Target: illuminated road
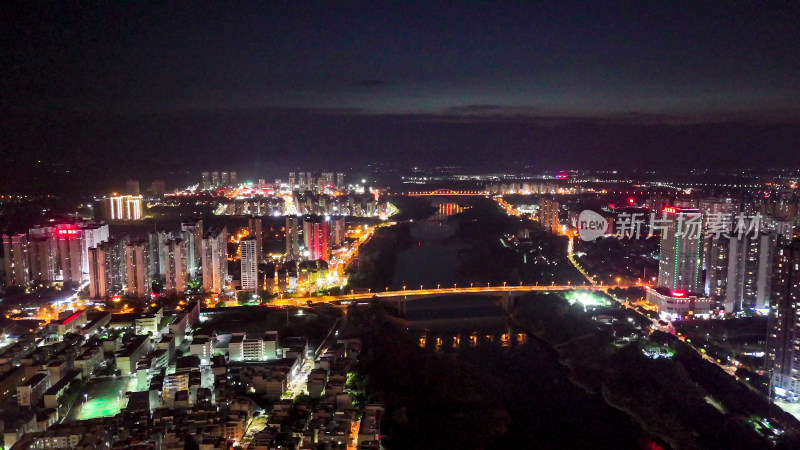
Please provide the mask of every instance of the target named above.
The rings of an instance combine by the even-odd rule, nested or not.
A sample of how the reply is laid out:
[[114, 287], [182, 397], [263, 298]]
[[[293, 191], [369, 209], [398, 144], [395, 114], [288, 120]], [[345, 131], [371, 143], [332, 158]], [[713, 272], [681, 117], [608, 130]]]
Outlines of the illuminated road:
[[435, 191], [419, 192], [409, 192], [404, 195], [411, 196], [486, 196], [490, 194], [484, 191], [456, 191], [448, 189], [440, 189]]
[[299, 297], [272, 301], [271, 305], [284, 306], [304, 305], [309, 302], [318, 303], [332, 303], [348, 301], [366, 300], [374, 298], [394, 299], [401, 298], [411, 300], [415, 297], [422, 298], [426, 297], [463, 294], [476, 294], [495, 295], [508, 293], [521, 295], [531, 292], [542, 292], [576, 290], [589, 290], [602, 291], [626, 286], [612, 285], [601, 286], [597, 285], [552, 285], [546, 286], [532, 285], [513, 286], [458, 287], [375, 292], [357, 293], [335, 296], [323, 296]]

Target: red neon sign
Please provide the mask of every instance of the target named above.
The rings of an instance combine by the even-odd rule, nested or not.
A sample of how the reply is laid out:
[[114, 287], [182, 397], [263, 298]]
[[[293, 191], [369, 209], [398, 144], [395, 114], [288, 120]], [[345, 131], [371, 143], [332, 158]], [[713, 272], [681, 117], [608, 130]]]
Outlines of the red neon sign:
[[672, 214], [676, 214], [677, 212], [677, 208], [675, 207], [668, 206], [664, 207], [663, 211]]
[[686, 293], [681, 291], [675, 291], [672, 293], [673, 297], [676, 297], [681, 298], [686, 296]]
[[73, 228], [69, 228], [71, 229], [58, 229], [57, 231], [57, 235], [62, 236], [74, 236], [78, 234], [78, 230]]
[[630, 204], [634, 204], [635, 203], [635, 199], [632, 197], [628, 199], [628, 203]]
[[569, 176], [567, 174], [561, 173], [555, 176], [556, 179], [565, 179]]

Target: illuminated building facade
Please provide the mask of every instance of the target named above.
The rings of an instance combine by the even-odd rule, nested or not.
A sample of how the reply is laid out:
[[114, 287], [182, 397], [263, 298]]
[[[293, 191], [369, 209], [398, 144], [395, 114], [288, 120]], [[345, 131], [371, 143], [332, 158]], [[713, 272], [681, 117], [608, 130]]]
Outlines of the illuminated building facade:
[[203, 287], [206, 292], [220, 293], [226, 286], [228, 273], [227, 258], [227, 229], [223, 227], [220, 229], [214, 229], [207, 232], [203, 239], [202, 268]]
[[544, 196], [540, 198], [539, 209], [539, 221], [544, 229], [552, 233], [558, 233], [560, 229], [559, 214], [559, 210], [560, 206], [558, 202], [550, 198]]
[[151, 253], [150, 260], [150, 271], [153, 276], [164, 277], [165, 275], [166, 265], [164, 255], [164, 247], [165, 243], [172, 239], [172, 233], [168, 231], [162, 230], [149, 233], [149, 248]]
[[338, 247], [344, 244], [345, 232], [345, 218], [342, 216], [332, 216], [330, 219], [330, 243], [332, 247]]
[[99, 200], [101, 205], [100, 210], [104, 219], [110, 221], [133, 220], [140, 220], [142, 217], [143, 199], [141, 195], [134, 196], [132, 195], [124, 195], [120, 196], [112, 196]]
[[767, 369], [770, 371], [771, 383], [774, 390], [778, 395], [793, 397], [800, 391], [800, 239], [789, 241], [782, 239], [775, 251], [772, 284], [770, 298], [766, 352]]
[[251, 292], [256, 292], [258, 287], [258, 265], [259, 251], [256, 238], [252, 236], [239, 241], [241, 258], [240, 260], [241, 266], [241, 281], [242, 289]]
[[187, 249], [188, 255], [187, 257], [189, 277], [193, 279], [199, 278], [202, 267], [203, 227], [203, 223], [202, 219], [191, 219], [181, 224], [181, 237], [187, 244]]
[[708, 294], [716, 301], [720, 302], [724, 310], [729, 312], [752, 308], [762, 309], [768, 304], [771, 281], [774, 250], [777, 242], [777, 235], [773, 233], [760, 233], [755, 237], [749, 235], [740, 237], [734, 236], [727, 238], [722, 236], [712, 241], [707, 273]]
[[89, 288], [90, 298], [97, 299], [103, 299], [123, 293], [127, 280], [127, 273], [125, 253], [129, 239], [126, 235], [121, 241], [111, 240], [101, 243], [97, 247], [90, 249], [88, 255], [90, 271], [89, 282]]
[[307, 216], [303, 222], [303, 234], [306, 251], [307, 252], [306, 259], [311, 260], [323, 260], [327, 261], [329, 258], [328, 235], [328, 222], [319, 216]]
[[30, 284], [29, 269], [28, 241], [25, 234], [17, 234], [15, 235], [3, 235], [4, 261], [6, 281], [5, 282], [7, 287], [26, 287]]
[[[689, 224], [690, 219], [696, 220], [700, 215], [700, 210], [692, 208], [664, 207], [666, 221], [662, 230], [661, 235], [659, 254], [659, 265], [658, 286], [662, 286], [674, 291], [683, 291], [693, 293], [700, 292], [700, 263], [701, 229], [692, 230]], [[677, 235], [680, 229], [681, 235]], [[703, 224], [699, 222], [699, 227]]]
[[259, 258], [263, 249], [263, 226], [261, 218], [250, 218], [248, 220], [248, 224], [249, 236], [255, 237], [256, 243], [256, 248], [259, 256]]
[[152, 289], [152, 274], [150, 270], [150, 259], [149, 242], [144, 240], [137, 240], [129, 243], [125, 247], [125, 258], [127, 285], [127, 295], [131, 297], [142, 298], [149, 296]]
[[59, 224], [54, 227], [54, 233], [57, 243], [58, 258], [61, 272], [60, 279], [65, 282], [71, 282], [80, 283], [83, 279], [83, 274], [82, 269], [83, 265], [82, 258], [83, 257], [82, 244], [80, 237], [80, 230], [75, 224]]
[[293, 260], [298, 259], [301, 255], [299, 244], [299, 228], [298, 217], [294, 215], [290, 215], [285, 218], [286, 222], [285, 226], [286, 248], [286, 259]]
[[181, 239], [174, 239], [166, 242], [164, 246], [165, 278], [165, 294], [172, 295], [178, 296], [183, 294], [186, 285], [188, 281], [187, 248], [186, 242]]
[[646, 291], [646, 299], [648, 303], [657, 307], [662, 317], [674, 319], [681, 318], [702, 317], [708, 317], [711, 311], [712, 301], [710, 298], [682, 291], [672, 290], [664, 287], [650, 288], [648, 287]]

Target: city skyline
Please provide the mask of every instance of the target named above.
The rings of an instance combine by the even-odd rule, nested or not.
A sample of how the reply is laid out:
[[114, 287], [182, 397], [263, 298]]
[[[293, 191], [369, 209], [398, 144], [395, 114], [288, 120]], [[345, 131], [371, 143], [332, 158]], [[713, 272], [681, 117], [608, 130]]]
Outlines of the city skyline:
[[313, 164], [337, 170], [378, 161], [398, 166], [450, 164], [505, 169], [521, 164], [547, 169], [600, 167], [626, 168], [770, 166], [799, 166], [800, 92], [797, 38], [799, 7], [795, 2], [718, 4], [690, 2], [576, 5], [559, 2], [508, 5], [414, 4], [390, 5], [377, 3], [324, 7], [305, 4], [264, 4], [238, 8], [219, 5], [191, 11], [167, 5], [120, 5], [38, 8], [20, 3], [11, 8], [15, 21], [3, 30], [10, 69], [1, 75], [6, 159], [19, 170], [2, 167], [7, 185], [45, 183], [53, 177], [35, 177], [36, 170], [70, 169], [61, 184], [82, 176], [100, 183], [106, 165], [126, 167], [132, 174], [165, 177], [181, 168], [200, 170], [232, 162], [240, 173]]

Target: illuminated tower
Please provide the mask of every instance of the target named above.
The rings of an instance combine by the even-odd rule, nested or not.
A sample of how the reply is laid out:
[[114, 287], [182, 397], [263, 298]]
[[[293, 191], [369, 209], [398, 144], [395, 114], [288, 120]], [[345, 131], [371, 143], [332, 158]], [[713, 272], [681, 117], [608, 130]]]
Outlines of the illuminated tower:
[[303, 229], [304, 241], [308, 260], [323, 260], [327, 261], [329, 258], [328, 235], [328, 222], [319, 216], [309, 216], [304, 219], [303, 224]]
[[[667, 221], [661, 235], [660, 248], [658, 286], [666, 287], [673, 291], [683, 291], [695, 293], [700, 292], [700, 259], [701, 229], [693, 229], [690, 220], [694, 220], [701, 225], [697, 220], [700, 216], [700, 210], [691, 208], [664, 207]], [[678, 231], [682, 232], [680, 236], [676, 236]]]
[[241, 268], [241, 281], [242, 289], [251, 292], [256, 292], [258, 287], [258, 267], [259, 251], [256, 238], [253, 236], [240, 240]]

